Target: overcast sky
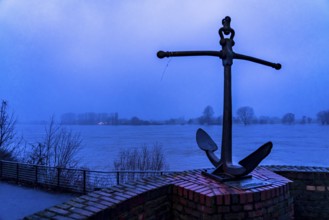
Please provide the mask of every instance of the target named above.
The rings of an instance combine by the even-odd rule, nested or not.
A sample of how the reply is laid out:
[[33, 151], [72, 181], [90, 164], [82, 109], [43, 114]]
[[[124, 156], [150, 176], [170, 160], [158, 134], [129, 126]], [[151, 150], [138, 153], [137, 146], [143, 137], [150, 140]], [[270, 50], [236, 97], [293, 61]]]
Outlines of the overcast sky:
[[158, 59], [155, 54], [159, 50], [171, 51], [188, 50], [220, 50], [218, 30], [222, 25], [221, 21], [226, 15], [232, 18], [231, 26], [235, 31], [235, 52], [282, 64], [282, 69], [278, 71], [272, 68], [245, 61], [235, 60], [232, 68], [233, 104], [234, 113], [238, 107], [247, 105], [253, 107], [257, 116], [267, 115], [280, 117], [287, 112], [294, 112], [298, 118], [304, 115], [314, 117], [318, 111], [329, 109], [329, 2], [325, 0], [268, 0], [228, 1], [208, 0], [182, 1], [128, 0], [123, 1], [99, 0], [31, 0], [27, 1], [1, 0], [0, 8], [0, 99], [6, 99], [20, 120], [46, 119], [53, 114], [58, 115], [67, 112], [118, 112], [120, 117], [137, 116], [144, 119], [163, 119], [173, 117], [183, 117], [187, 118], [200, 116], [207, 105], [213, 106], [216, 115], [222, 115], [223, 95], [223, 67], [221, 61], [214, 57], [182, 57], [167, 59]]

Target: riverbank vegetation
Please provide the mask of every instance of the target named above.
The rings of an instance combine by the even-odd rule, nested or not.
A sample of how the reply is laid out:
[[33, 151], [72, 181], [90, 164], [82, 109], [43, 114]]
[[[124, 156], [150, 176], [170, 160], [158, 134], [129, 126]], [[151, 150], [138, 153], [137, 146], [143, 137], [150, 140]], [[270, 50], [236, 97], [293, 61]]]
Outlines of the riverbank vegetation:
[[[66, 113], [61, 115], [61, 124], [66, 125], [221, 125], [223, 120], [222, 115], [216, 116], [212, 106], [207, 105], [199, 117], [187, 119], [183, 117], [176, 118], [172, 118], [165, 120], [148, 120], [142, 119], [136, 116], [128, 119], [119, 117], [119, 113], [99, 113], [91, 112], [79, 114], [73, 113]], [[310, 124], [312, 123], [329, 124], [329, 110], [319, 112], [315, 118], [307, 115], [297, 118], [293, 112], [288, 112], [280, 117], [276, 116], [267, 116], [263, 115], [257, 116], [253, 108], [249, 106], [241, 106], [233, 115], [232, 122], [236, 124], [242, 124], [246, 125], [257, 124], [285, 124], [289, 125], [296, 124]]]
[[19, 137], [16, 133], [16, 118], [13, 112], [8, 111], [8, 103], [2, 100], [0, 108], [0, 160], [15, 161], [36, 165], [66, 168], [78, 168], [78, 161], [76, 156], [80, 149], [82, 140], [79, 135], [70, 130], [68, 130], [64, 127], [55, 123], [54, 117], [52, 117], [45, 127], [45, 135], [42, 141], [35, 140], [37, 141], [34, 143], [24, 143], [23, 137]]
[[[32, 143], [24, 143], [23, 138], [16, 135], [16, 121], [14, 113], [9, 113], [8, 106], [6, 101], [2, 101], [0, 108], [0, 160], [13, 161], [34, 165], [57, 168], [80, 168], [78, 154], [81, 149], [82, 138], [79, 134], [68, 129], [64, 126], [55, 122], [54, 115], [45, 125], [45, 133], [43, 138]], [[161, 171], [168, 168], [162, 148], [161, 144], [155, 143], [153, 147], [144, 146], [137, 148], [121, 150], [116, 160], [113, 161], [114, 169], [118, 171], [128, 170], [151, 171]], [[46, 173], [48, 176], [55, 177], [56, 173]], [[75, 174], [69, 175], [67, 180], [71, 178], [75, 178]], [[113, 117], [118, 119], [118, 114]]]
[[[64, 114], [61, 118], [60, 123], [56, 123], [53, 117], [49, 122], [45, 123], [45, 134], [43, 138], [28, 143], [21, 137], [16, 134], [16, 119], [12, 111], [8, 107], [8, 103], [2, 100], [0, 108], [0, 160], [9, 160], [22, 162], [32, 164], [68, 168], [79, 168], [79, 161], [77, 157], [80, 148], [82, 140], [79, 135], [67, 129], [64, 125], [126, 125], [198, 125], [218, 125], [222, 124], [222, 116], [216, 116], [212, 106], [206, 106], [200, 116], [195, 118], [189, 119], [180, 118], [161, 121], [155, 121], [143, 120], [136, 117], [129, 119], [120, 118], [118, 113], [108, 114], [104, 113], [100, 114], [95, 113], [73, 114], [75, 113]], [[329, 125], [329, 110], [320, 111], [315, 119], [304, 115], [300, 118], [296, 118], [294, 113], [289, 112], [280, 117], [257, 116], [251, 106], [243, 106], [236, 111], [233, 118], [233, 123], [237, 123], [246, 125], [259, 124], [287, 124], [285, 125], [318, 123], [322, 125]], [[135, 157], [139, 155], [142, 159], [132, 159], [135, 161], [140, 161], [145, 160], [147, 154], [151, 157], [147, 160], [157, 157], [162, 165], [163, 155], [160, 148], [150, 149], [146, 149], [140, 146], [136, 146], [142, 149], [145, 154], [131, 149], [130, 153], [124, 151], [119, 154], [114, 164], [114, 168], [118, 170], [123, 169], [145, 169], [138, 167], [123, 167], [123, 163], [120, 164], [118, 161], [130, 160], [131, 154]], [[160, 169], [165, 168], [160, 165]], [[126, 166], [131, 162], [127, 162]], [[154, 169], [149, 167], [147, 169]]]

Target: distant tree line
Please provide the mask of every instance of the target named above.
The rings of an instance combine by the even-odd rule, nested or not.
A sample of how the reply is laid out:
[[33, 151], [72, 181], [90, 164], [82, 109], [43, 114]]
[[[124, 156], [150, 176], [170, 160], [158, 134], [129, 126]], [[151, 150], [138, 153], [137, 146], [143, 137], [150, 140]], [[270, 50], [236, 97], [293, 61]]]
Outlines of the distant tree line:
[[70, 113], [66, 113], [61, 116], [61, 124], [68, 125], [77, 125], [75, 124], [82, 125], [88, 125], [99, 124], [99, 123], [103, 124], [114, 125], [118, 125], [119, 123], [119, 117], [118, 113], [110, 113], [112, 114], [104, 113], [99, 113], [89, 112], [87, 113], [80, 114]]
[[[186, 119], [182, 117], [178, 118], [171, 118], [167, 120], [144, 120], [136, 116], [128, 119], [124, 118], [119, 118], [119, 114], [117, 112], [113, 113], [96, 113], [92, 112], [79, 114], [71, 113], [66, 113], [61, 116], [61, 124], [68, 125], [183, 125], [187, 124], [212, 125], [221, 125], [223, 120], [223, 116], [216, 116], [212, 106], [208, 105], [204, 109], [200, 117]], [[329, 110], [325, 111], [320, 111], [317, 115], [317, 119], [315, 120], [310, 117], [305, 115], [300, 118], [296, 118], [295, 114], [291, 112], [286, 113], [282, 117], [256, 116], [253, 108], [249, 106], [244, 106], [237, 109], [236, 113], [232, 119], [233, 123], [246, 125], [257, 124], [284, 124], [288, 125], [299, 124], [307, 124], [319, 122], [319, 123], [324, 125], [329, 124]]]
[[244, 125], [255, 124], [278, 124], [280, 123], [288, 125], [297, 124], [309, 124], [313, 122], [313, 118], [306, 116], [302, 116], [302, 118], [300, 119], [296, 119], [295, 114], [290, 112], [286, 113], [281, 118], [277, 117], [262, 116], [258, 117], [255, 116], [253, 108], [248, 106], [243, 106], [245, 107], [240, 107], [237, 111], [237, 117], [235, 121], [235, 122], [239, 123], [243, 123]]

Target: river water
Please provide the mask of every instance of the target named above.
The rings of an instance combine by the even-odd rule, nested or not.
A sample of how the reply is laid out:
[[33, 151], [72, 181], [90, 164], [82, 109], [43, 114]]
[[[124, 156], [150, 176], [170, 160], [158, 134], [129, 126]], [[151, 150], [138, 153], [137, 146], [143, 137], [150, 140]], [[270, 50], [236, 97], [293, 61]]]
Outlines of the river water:
[[[162, 125], [160, 126], [66, 126], [73, 131], [80, 133], [83, 141], [81, 150], [78, 156], [82, 166], [98, 170], [113, 170], [113, 162], [121, 149], [140, 147], [144, 145], [151, 146], [157, 143], [161, 144], [170, 170], [180, 170], [204, 168], [212, 167], [204, 152], [198, 148], [195, 139], [196, 130], [201, 126], [214, 140], [220, 147], [222, 127], [217, 126], [175, 125]], [[233, 125], [233, 162], [236, 163], [255, 150], [267, 141], [273, 141], [273, 148], [271, 154], [260, 164], [267, 165], [291, 165], [322, 166], [329, 167], [329, 126], [322, 126], [317, 124], [299, 125], [252, 125], [248, 126], [238, 125]], [[34, 143], [42, 140], [45, 130], [44, 125], [17, 125], [18, 133], [22, 133], [25, 140], [29, 143]], [[220, 149], [216, 153], [220, 158]]]

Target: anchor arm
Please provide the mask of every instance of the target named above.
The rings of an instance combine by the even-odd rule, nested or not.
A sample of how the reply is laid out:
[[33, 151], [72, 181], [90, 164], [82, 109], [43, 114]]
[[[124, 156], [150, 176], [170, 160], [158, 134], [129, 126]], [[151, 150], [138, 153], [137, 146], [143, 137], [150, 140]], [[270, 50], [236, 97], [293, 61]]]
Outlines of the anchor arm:
[[268, 66], [275, 68], [277, 70], [281, 69], [281, 64], [277, 63], [274, 63], [270, 62], [260, 59], [249, 56], [244, 55], [236, 53], [233, 53], [233, 59], [238, 59], [251, 61], [257, 63]]
[[162, 51], [158, 51], [157, 53], [157, 57], [161, 59], [165, 57], [171, 57], [188, 56], [213, 56], [222, 58], [223, 55], [221, 51], [166, 51], [168, 52]]

